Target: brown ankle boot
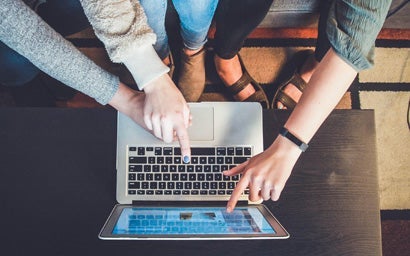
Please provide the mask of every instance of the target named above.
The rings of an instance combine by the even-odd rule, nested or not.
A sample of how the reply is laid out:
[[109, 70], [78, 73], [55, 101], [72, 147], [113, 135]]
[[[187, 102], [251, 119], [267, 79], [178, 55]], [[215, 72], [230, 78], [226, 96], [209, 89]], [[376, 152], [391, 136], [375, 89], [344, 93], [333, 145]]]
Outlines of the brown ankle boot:
[[198, 101], [205, 88], [205, 53], [206, 55], [205, 47], [198, 52], [191, 56], [187, 56], [182, 50], [181, 59], [181, 66], [179, 76], [178, 86], [182, 94], [187, 102], [194, 102]]

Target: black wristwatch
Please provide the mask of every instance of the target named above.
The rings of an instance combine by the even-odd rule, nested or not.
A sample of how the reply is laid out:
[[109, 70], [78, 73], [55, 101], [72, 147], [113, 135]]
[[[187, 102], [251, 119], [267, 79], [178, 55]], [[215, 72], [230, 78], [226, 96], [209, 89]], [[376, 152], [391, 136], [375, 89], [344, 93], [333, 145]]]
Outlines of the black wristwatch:
[[309, 146], [305, 143], [299, 139], [290, 132], [284, 127], [282, 127], [279, 132], [279, 134], [288, 139], [298, 146], [302, 152], [305, 152]]

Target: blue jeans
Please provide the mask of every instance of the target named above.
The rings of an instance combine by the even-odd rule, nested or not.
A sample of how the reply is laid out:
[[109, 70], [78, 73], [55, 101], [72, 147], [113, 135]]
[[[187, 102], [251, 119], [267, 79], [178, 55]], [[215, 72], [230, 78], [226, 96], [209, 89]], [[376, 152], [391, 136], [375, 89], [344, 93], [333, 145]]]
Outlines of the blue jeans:
[[[213, 18], [214, 13], [218, 3], [218, 0], [172, 0], [173, 3], [180, 20], [181, 36], [185, 47], [192, 50], [196, 50], [202, 48], [207, 41], [208, 31]], [[161, 59], [165, 59], [169, 55], [170, 51], [168, 43], [168, 38], [165, 26], [165, 21], [167, 6], [167, 0], [159, 0], [155, 1], [151, 0], [139, 0], [146, 14], [149, 25], [157, 36], [157, 41], [154, 47]]]
[[[90, 25], [84, 13], [81, 5], [78, 0], [47, 0], [47, 2], [41, 5], [38, 10], [38, 15], [58, 32], [64, 36], [78, 32], [84, 29]], [[40, 70], [24, 57], [0, 41], [0, 84], [7, 86], [20, 86], [26, 84], [37, 76], [40, 72]]]

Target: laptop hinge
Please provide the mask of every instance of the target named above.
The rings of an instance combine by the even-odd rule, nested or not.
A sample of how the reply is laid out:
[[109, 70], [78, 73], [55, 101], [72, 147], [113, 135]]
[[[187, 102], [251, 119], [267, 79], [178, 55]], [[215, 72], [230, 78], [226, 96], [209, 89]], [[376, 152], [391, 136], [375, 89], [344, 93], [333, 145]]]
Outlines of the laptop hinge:
[[[133, 200], [131, 205], [138, 206], [189, 206], [221, 206], [225, 207], [227, 202], [225, 201], [147, 201]], [[248, 205], [248, 201], [238, 201], [236, 206], [241, 206]]]

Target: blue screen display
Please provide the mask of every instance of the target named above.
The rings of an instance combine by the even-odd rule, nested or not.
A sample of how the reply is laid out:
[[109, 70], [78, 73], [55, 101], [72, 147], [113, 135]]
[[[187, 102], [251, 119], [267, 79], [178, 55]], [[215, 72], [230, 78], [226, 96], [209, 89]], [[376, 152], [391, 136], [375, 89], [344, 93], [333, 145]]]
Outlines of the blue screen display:
[[204, 234], [275, 234], [275, 231], [257, 208], [249, 207], [238, 207], [231, 213], [227, 213], [224, 207], [179, 208], [177, 207], [152, 208], [148, 207], [131, 207], [129, 208], [124, 208], [112, 232], [113, 234], [144, 235], [169, 234], [181, 234], [185, 235]]

